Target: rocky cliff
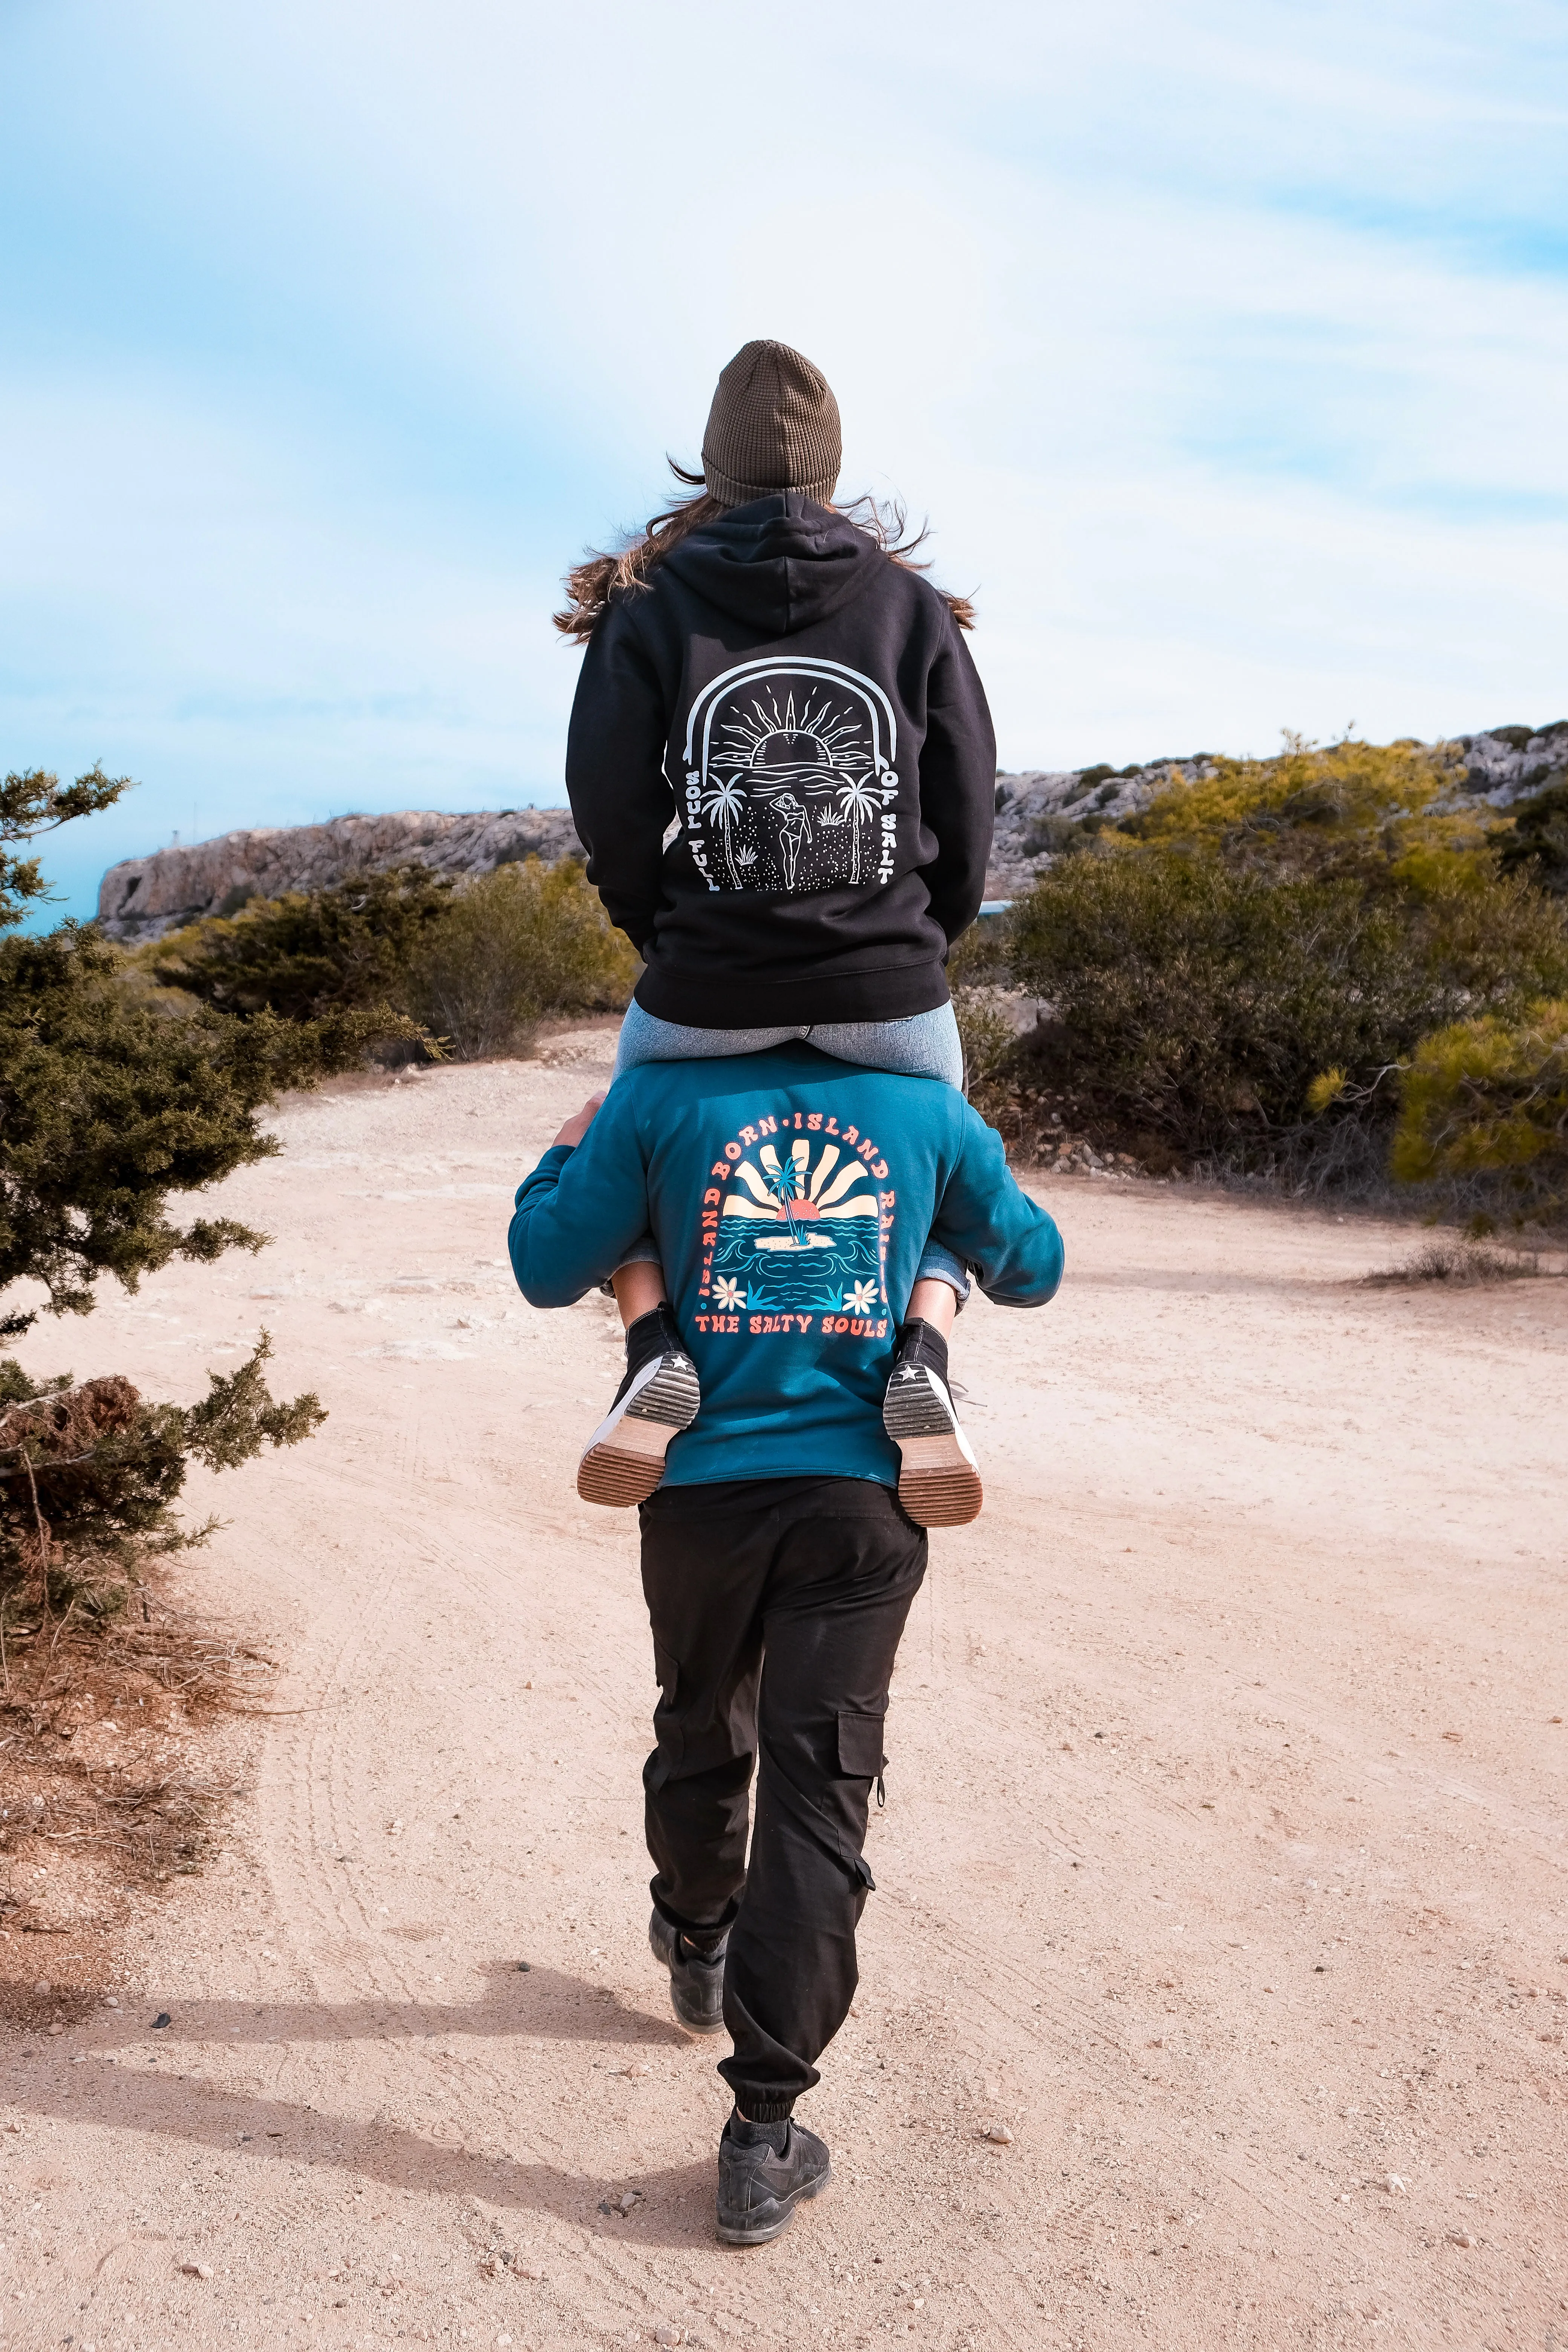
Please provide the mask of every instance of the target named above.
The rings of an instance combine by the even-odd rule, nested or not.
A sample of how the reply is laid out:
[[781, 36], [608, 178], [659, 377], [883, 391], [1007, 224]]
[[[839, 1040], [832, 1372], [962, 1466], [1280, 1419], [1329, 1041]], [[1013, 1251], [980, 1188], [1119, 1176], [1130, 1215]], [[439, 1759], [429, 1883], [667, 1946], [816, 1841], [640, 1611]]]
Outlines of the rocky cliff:
[[242, 829], [198, 845], [174, 846], [110, 867], [100, 884], [97, 920], [108, 937], [128, 944], [154, 940], [203, 916], [234, 912], [250, 898], [331, 887], [355, 872], [384, 870], [416, 861], [451, 875], [478, 875], [535, 854], [548, 861], [583, 853], [568, 809], [529, 809], [456, 814], [420, 812], [342, 817], [316, 826]]
[[[312, 827], [244, 829], [199, 845], [172, 847], [109, 868], [100, 886], [97, 920], [109, 937], [128, 943], [154, 939], [205, 915], [232, 912], [252, 897], [331, 886], [352, 873], [419, 862], [453, 875], [479, 875], [534, 854], [548, 860], [584, 853], [567, 809], [528, 809], [462, 814], [424, 813], [346, 816]], [[1110, 824], [1145, 804], [1173, 773], [1192, 781], [1208, 772], [1208, 760], [1202, 755], [1182, 760], [1160, 760], [1115, 771], [1102, 764], [1079, 771], [1005, 772], [996, 781], [996, 832], [987, 896], [1006, 899], [1026, 887], [1053, 855], [1052, 822], [1096, 814]], [[1568, 776], [1568, 720], [1541, 730], [1511, 725], [1458, 739], [1455, 797], [1479, 799], [1499, 808]]]

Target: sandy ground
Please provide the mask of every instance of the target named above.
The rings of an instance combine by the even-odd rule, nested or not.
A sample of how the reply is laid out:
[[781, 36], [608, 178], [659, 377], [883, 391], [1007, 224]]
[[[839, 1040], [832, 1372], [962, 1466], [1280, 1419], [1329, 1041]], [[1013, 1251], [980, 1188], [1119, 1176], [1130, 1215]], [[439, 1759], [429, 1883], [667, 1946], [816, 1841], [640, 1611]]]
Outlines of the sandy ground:
[[1045, 1314], [973, 1309], [957, 1349], [990, 1497], [974, 1528], [939, 1536], [898, 1670], [857, 2007], [805, 2112], [833, 2146], [838, 2184], [770, 2251], [726, 2254], [711, 2239], [715, 2141], [726, 2107], [709, 2046], [679, 2032], [648, 1953], [638, 1778], [655, 1691], [632, 1517], [579, 1506], [571, 1468], [618, 1365], [607, 1304], [538, 1316], [511, 1289], [503, 1236], [513, 1183], [595, 1078], [595, 1038], [540, 1064], [458, 1069], [290, 1105], [282, 1159], [232, 1181], [221, 1204], [279, 1236], [265, 1257], [177, 1270], [26, 1346], [33, 1368], [122, 1369], [154, 1393], [190, 1395], [267, 1321], [281, 1388], [318, 1385], [332, 1415], [320, 1437], [211, 1488], [230, 1523], [190, 1589], [265, 1634], [287, 1665], [269, 1717], [237, 1732], [247, 1786], [206, 1874], [127, 1905], [115, 1977], [60, 2033], [7, 2031], [0, 2087], [0, 2345], [139, 2352], [156, 2346], [794, 2344], [1059, 2347], [1568, 2347], [1568, 1888], [1563, 1457], [1568, 1284], [1458, 1292], [1361, 1289], [1355, 1277], [1409, 1254], [1411, 1232], [1114, 1180], [1044, 1185], [1068, 1238], [1068, 1282]]

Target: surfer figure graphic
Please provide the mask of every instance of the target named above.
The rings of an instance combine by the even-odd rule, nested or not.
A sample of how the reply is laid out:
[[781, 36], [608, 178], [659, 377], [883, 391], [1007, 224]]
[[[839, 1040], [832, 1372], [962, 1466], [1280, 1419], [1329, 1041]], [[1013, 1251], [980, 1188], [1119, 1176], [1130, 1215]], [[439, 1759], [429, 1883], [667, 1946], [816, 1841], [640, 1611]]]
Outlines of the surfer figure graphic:
[[773, 802], [773, 813], [779, 820], [779, 848], [784, 868], [785, 890], [794, 892], [800, 860], [809, 835], [809, 822], [806, 810], [792, 793], [784, 793]]

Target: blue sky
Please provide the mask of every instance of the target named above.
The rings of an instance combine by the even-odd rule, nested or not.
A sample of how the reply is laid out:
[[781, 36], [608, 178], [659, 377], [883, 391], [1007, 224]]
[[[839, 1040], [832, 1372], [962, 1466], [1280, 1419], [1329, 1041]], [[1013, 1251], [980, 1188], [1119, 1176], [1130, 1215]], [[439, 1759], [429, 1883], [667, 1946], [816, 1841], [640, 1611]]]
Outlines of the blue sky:
[[77, 772], [96, 759], [141, 781], [123, 807], [59, 836], [48, 855], [73, 911], [89, 912], [101, 867], [168, 841], [361, 809], [555, 801], [576, 661], [547, 625], [565, 563], [664, 501], [663, 452], [694, 460], [716, 372], [748, 336], [782, 335], [826, 368], [845, 414], [845, 488], [895, 491], [931, 521], [938, 577], [977, 596], [977, 652], [1007, 767], [1274, 747], [1279, 730], [1430, 735], [1568, 715], [1563, 550], [1568, 493], [1568, 8], [1552, 5], [1036, 0], [1018, 5], [520, 5], [281, 0], [248, 12], [172, 0], [0, 0], [0, 763]]

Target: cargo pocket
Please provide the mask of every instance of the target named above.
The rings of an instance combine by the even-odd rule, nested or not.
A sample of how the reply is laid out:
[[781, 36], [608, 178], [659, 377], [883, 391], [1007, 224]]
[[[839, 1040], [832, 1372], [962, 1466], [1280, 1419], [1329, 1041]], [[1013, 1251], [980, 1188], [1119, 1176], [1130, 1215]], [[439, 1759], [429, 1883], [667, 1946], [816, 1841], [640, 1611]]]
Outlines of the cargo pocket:
[[658, 1748], [644, 1767], [644, 1786], [650, 1795], [663, 1787], [682, 1759], [685, 1742], [677, 1707], [679, 1670], [678, 1659], [655, 1639], [654, 1661], [660, 1694], [652, 1717]]
[[870, 1780], [879, 1778], [887, 1761], [883, 1748], [885, 1716], [841, 1709], [837, 1719], [839, 1769], [846, 1776]]

